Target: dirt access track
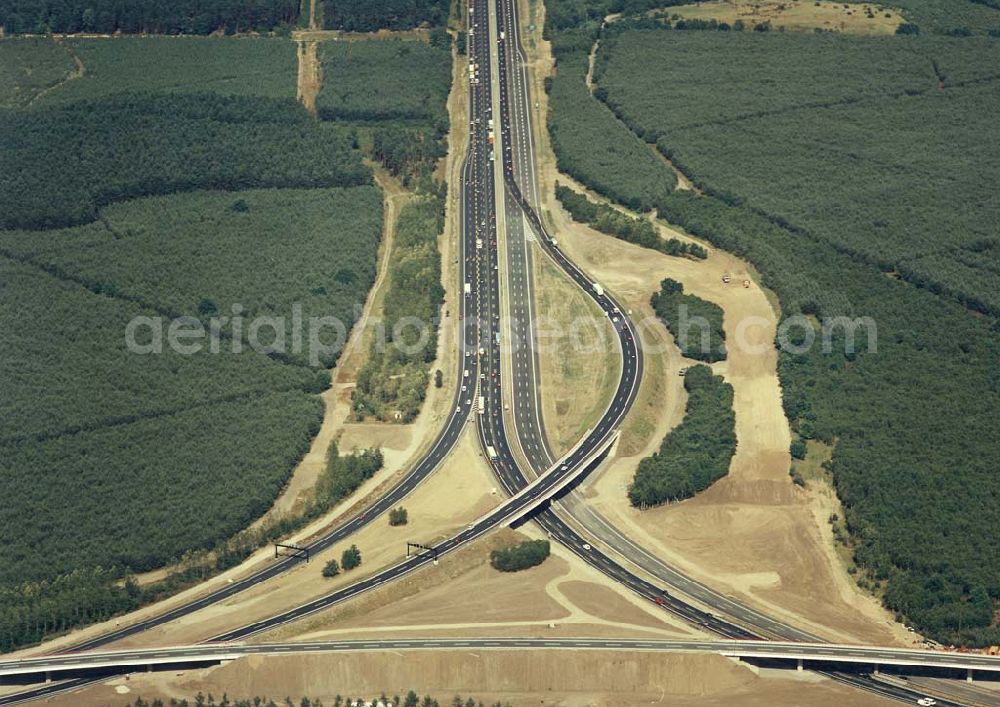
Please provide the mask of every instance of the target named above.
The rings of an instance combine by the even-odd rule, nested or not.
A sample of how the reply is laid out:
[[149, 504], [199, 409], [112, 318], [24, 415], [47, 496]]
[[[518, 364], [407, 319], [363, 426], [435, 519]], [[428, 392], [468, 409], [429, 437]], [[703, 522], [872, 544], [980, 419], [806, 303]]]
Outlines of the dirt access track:
[[[535, 134], [545, 215], [566, 253], [590, 275], [621, 299], [641, 326], [647, 360], [640, 395], [625, 424], [616, 458], [583, 483], [584, 496], [612, 525], [687, 575], [773, 616], [828, 639], [897, 644], [913, 640], [873, 598], [859, 592], [836, 555], [827, 523], [829, 499], [817, 489], [799, 490], [788, 476], [790, 431], [783, 412], [774, 345], [778, 314], [773, 296], [762, 289], [748, 264], [708, 245], [709, 257], [704, 261], [668, 257], [603, 235], [572, 221], [554, 198], [555, 181], [588, 191], [557, 171], [544, 120], [548, 105], [542, 81], [554, 69], [549, 45], [541, 36], [543, 5], [523, 0], [523, 11], [536, 28], [525, 41], [529, 56], [533, 99], [541, 103]], [[666, 276], [684, 283], [685, 291], [722, 307], [730, 357], [712, 367], [733, 386], [738, 446], [728, 476], [694, 499], [642, 512], [629, 506], [626, 493], [639, 460], [657, 449], [664, 435], [683, 419], [686, 397], [679, 370], [696, 362], [684, 360], [648, 302]], [[687, 234], [658, 221], [661, 236], [693, 241]]]

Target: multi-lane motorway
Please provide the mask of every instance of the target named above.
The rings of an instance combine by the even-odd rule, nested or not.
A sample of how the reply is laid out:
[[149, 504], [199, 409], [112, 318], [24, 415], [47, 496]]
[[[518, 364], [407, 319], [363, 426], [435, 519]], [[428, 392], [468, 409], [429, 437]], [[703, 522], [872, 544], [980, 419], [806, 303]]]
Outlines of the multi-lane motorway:
[[[598, 296], [592, 282], [569, 260], [546, 233], [537, 216], [539, 201], [527, 59], [522, 45], [517, 3], [504, 0], [497, 3], [498, 23], [505, 37], [497, 44], [497, 52], [505, 79], [500, 85], [502, 138], [505, 158], [503, 179], [509, 184], [508, 199], [519, 210], [515, 217], [508, 214], [506, 242], [523, 242], [522, 218], [538, 236], [538, 248], [542, 257], [549, 257], [600, 305], [610, 302], [609, 295]], [[763, 635], [791, 640], [816, 640], [811, 634], [779, 623], [677, 572], [622, 533], [574, 493], [569, 493], [542, 522], [555, 535], [566, 538], [576, 548], [598, 539], [621, 558], [674, 589], [733, 618]], [[510, 386], [516, 403], [512, 410], [513, 426], [532, 472], [537, 473], [552, 463], [552, 454], [547, 444], [533, 444], [536, 439], [546, 440], [542, 415], [535, 403], [539, 398], [536, 357], [509, 348], [505, 351], [514, 362]], [[662, 592], [649, 589], [608, 555], [595, 551], [586, 553], [584, 558], [651, 599]], [[533, 285], [530, 270], [521, 273], [514, 262], [510, 267], [510, 287], [523, 288], [530, 301]], [[617, 320], [622, 317], [619, 306], [602, 307], [617, 331], [622, 331]], [[612, 405], [619, 401], [622, 388], [631, 372], [627, 354], [621, 384]], [[523, 306], [515, 313], [516, 295], [511, 295], [511, 319], [519, 318], [531, 309]], [[520, 488], [526, 481], [514, 475], [505, 485], [509, 491]], [[587, 530], [587, 540], [580, 538], [562, 518]], [[712, 622], [712, 618], [704, 614], [694, 617], [687, 613], [686, 618]], [[641, 378], [641, 354], [636, 365], [635, 380]], [[521, 323], [529, 332], [534, 324], [530, 319]], [[530, 342], [530, 332], [522, 340]]]
[[[462, 172], [461, 204], [462, 242], [459, 269], [462, 286], [458, 307], [461, 329], [462, 364], [459, 368], [453, 411], [429, 451], [403, 479], [369, 509], [306, 546], [313, 553], [332, 546], [394, 506], [434, 470], [453, 447], [469, 414], [478, 408], [480, 395], [491, 411], [500, 409], [500, 356], [496, 345], [500, 307], [497, 271], [495, 188], [491, 134], [494, 99], [490, 63], [492, 57], [488, 2], [480, 0], [478, 16], [471, 16], [470, 62], [474, 67], [470, 77], [470, 147]], [[608, 420], [586, 440], [539, 479], [467, 529], [434, 547], [435, 552], [413, 557], [354, 584], [264, 620], [249, 624], [215, 637], [212, 641], [229, 641], [244, 638], [323, 609], [402, 576], [490, 530], [532, 510], [539, 502], [562, 488], [613, 440], [613, 426], [625, 411], [623, 406], [615, 420]], [[301, 560], [288, 557], [244, 579], [176, 609], [73, 646], [70, 651], [90, 650], [184, 616], [283, 573]], [[10, 704], [86, 683], [73, 681], [0, 698], [0, 704]], [[493, 416], [501, 426], [495, 441], [508, 457], [501, 415]], [[637, 361], [633, 342], [631, 359]]]
[[231, 660], [249, 655], [274, 655], [391, 650], [522, 649], [590, 649], [624, 651], [706, 652], [732, 657], [815, 663], [850, 663], [861, 664], [872, 670], [911, 665], [929, 666], [958, 672], [977, 671], [981, 675], [1000, 674], [1000, 659], [968, 654], [938, 653], [928, 656], [926, 651], [907, 649], [876, 649], [853, 645], [845, 645], [690, 639], [628, 639], [485, 637], [467, 638], [382, 638], [248, 644], [220, 644], [106, 651], [12, 661], [0, 661], [0, 677], [55, 674], [62, 672], [112, 668], [125, 671], [160, 666]]
[[[526, 516], [605, 454], [636, 395], [643, 366], [636, 333], [615, 299], [598, 291], [591, 280], [565, 257], [545, 231], [537, 215], [538, 196], [531, 139], [530, 103], [514, 2], [474, 0], [470, 6], [469, 76], [470, 144], [462, 170], [460, 222], [462, 226], [459, 266], [460, 288], [454, 308], [459, 315], [461, 356], [455, 398], [446, 423], [424, 457], [390, 491], [364, 512], [308, 545], [313, 553], [332, 546], [394, 506], [435, 469], [454, 446], [470, 414], [475, 415], [479, 434], [497, 473], [512, 498], [459, 533], [436, 546], [433, 553], [412, 557], [361, 581], [266, 619], [213, 638], [215, 644], [244, 638], [323, 609], [398, 578], [502, 524]], [[580, 288], [589, 293], [608, 318], [617, 334], [622, 362], [621, 378], [611, 403], [594, 428], [562, 459], [555, 461], [545, 439], [537, 381], [535, 347], [529, 345], [533, 323], [531, 269], [532, 244], [536, 243]], [[750, 638], [756, 634], [682, 602], [589, 546], [582, 536], [551, 511], [545, 510], [535, 516], [547, 532], [601, 571], [667, 609], [723, 637]], [[78, 651], [94, 648], [178, 618], [251, 587], [296, 566], [298, 558], [285, 558], [261, 571], [172, 611], [76, 646], [66, 660], [87, 660]], [[517, 337], [523, 345], [523, 358], [510, 364], [516, 441], [538, 478], [529, 485], [508, 440], [503, 397], [504, 367], [500, 342]], [[87, 683], [83, 678], [0, 698], [0, 704], [10, 704]], [[913, 694], [852, 675], [845, 679], [887, 695], [912, 698]], [[627, 641], [583, 641], [572, 647], [626, 647]], [[501, 328], [504, 302], [518, 324]], [[497, 639], [476, 639], [454, 644], [488, 647]], [[367, 645], [344, 642], [341, 649], [365, 649]], [[717, 597], [707, 589], [704, 601], [711, 606]], [[749, 626], [766, 617], [750, 615]], [[501, 288], [501, 271], [506, 274], [507, 284]], [[500, 252], [506, 252], [502, 271]]]
[[[543, 253], [552, 258], [577, 285], [591, 296], [611, 320], [622, 345], [623, 369], [619, 387], [601, 423], [606, 422], [617, 407], [627, 412], [635, 394], [623, 395], [632, 374], [638, 381], [642, 358], [634, 347], [637, 340], [619, 306], [573, 265], [547, 234], [539, 218], [526, 63], [520, 39], [516, 0], [497, 0], [494, 9], [502, 32], [497, 41], [500, 137], [504, 164], [502, 181], [510, 201], [519, 205], [525, 220], [507, 210], [508, 229], [502, 235], [511, 252], [518, 254], [511, 265], [509, 286], [525, 292], [522, 298], [531, 301], [531, 271], [517, 263], [531, 261], [519, 254], [529, 249], [520, 226], [526, 221]], [[544, 511], [536, 517], [542, 527], [593, 566], [643, 596], [650, 598], [683, 618], [701, 624], [706, 630], [728, 637], [778, 636], [798, 640], [813, 639], [809, 634], [771, 619], [687, 578], [638, 547], [594, 512], [587, 513], [571, 499], [566, 507], [573, 518], [589, 530], [596, 525], [597, 535], [615, 550], [658, 578], [667, 577], [669, 586], [680, 587], [682, 591], [754, 628], [759, 634], [691, 606], [627, 570], [604, 553], [589, 544], [554, 512]], [[547, 445], [533, 443], [545, 437], [540, 410], [531, 408], [538, 400], [536, 361], [523, 353], [511, 351], [514, 428], [528, 463], [537, 470], [552, 462]], [[495, 425], [494, 444], [501, 458], [495, 466], [500, 480], [510, 493], [523, 486], [525, 480], [504, 440], [495, 441], [504, 432], [502, 425]], [[911, 700], [915, 693], [863, 677], [840, 673], [827, 673], [833, 678], [898, 699]], [[515, 294], [509, 304], [512, 316], [529, 319], [520, 326], [531, 332], [530, 306], [519, 305]], [[521, 342], [531, 341], [529, 332], [521, 335]], [[491, 416], [502, 415], [502, 409], [491, 411]], [[480, 432], [484, 440], [490, 436], [486, 430]], [[634, 362], [629, 356], [636, 351]]]

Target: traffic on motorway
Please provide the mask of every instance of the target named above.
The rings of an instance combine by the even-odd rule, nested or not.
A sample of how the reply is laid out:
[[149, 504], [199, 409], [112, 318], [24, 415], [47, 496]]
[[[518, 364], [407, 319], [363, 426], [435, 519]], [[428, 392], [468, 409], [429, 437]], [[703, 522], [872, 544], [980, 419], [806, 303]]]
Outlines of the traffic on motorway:
[[[538, 200], [530, 142], [530, 103], [525, 82], [513, 79], [515, 61], [511, 54], [521, 51], [515, 4], [506, 0], [474, 0], [470, 6], [469, 64], [470, 146], [462, 169], [461, 206], [462, 239], [459, 272], [461, 286], [456, 303], [463, 325], [456, 395], [447, 422], [428, 452], [399, 482], [367, 510], [306, 546], [313, 553], [338, 543], [397, 504], [439, 465], [456, 443], [469, 416], [474, 414], [480, 438], [510, 499], [428, 553], [414, 556], [373, 576], [272, 617], [230, 631], [212, 639], [215, 644], [242, 639], [339, 603], [407, 574], [500, 525], [532, 514], [547, 532], [593, 566], [652, 601], [717, 635], [753, 639], [757, 634], [683, 602], [626, 569], [594, 547], [552, 511], [539, 509], [602, 458], [636, 397], [643, 364], [638, 339], [632, 325], [619, 303], [569, 260], [546, 231], [536, 211]], [[620, 344], [623, 370], [613, 399], [596, 425], [567, 456], [553, 463], [550, 449], [537, 452], [530, 461], [539, 477], [529, 485], [512, 450], [504, 422], [500, 273], [498, 241], [511, 231], [497, 229], [498, 200], [511, 225], [523, 217], [545, 257], [549, 257], [595, 301], [609, 319]], [[291, 556], [183, 607], [72, 647], [73, 652], [94, 648], [184, 616], [289, 570], [301, 560]], [[519, 446], [545, 444], [536, 382], [525, 374], [513, 383], [529, 391], [535, 402], [528, 417], [516, 415], [516, 428], [525, 430]], [[913, 693], [856, 675], [832, 674], [861, 688], [912, 701]], [[0, 704], [10, 704], [86, 684], [85, 678], [1, 698]], [[530, 330], [530, 283], [525, 279], [529, 292], [524, 319]], [[503, 22], [503, 38], [499, 38], [498, 22]], [[523, 267], [523, 278], [530, 278], [529, 268]]]

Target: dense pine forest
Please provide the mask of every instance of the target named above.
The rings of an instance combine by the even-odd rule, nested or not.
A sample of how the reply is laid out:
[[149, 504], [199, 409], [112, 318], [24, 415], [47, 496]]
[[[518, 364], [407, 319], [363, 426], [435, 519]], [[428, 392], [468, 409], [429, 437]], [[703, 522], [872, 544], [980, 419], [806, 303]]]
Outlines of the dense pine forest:
[[0, 0], [0, 23], [9, 33], [113, 33], [208, 34], [222, 30], [229, 34], [252, 31], [267, 31], [294, 24], [299, 18], [300, 0], [256, 0], [252, 2], [232, 2], [228, 0], [109, 0]]
[[736, 449], [735, 420], [733, 409], [733, 388], [719, 376], [714, 376], [708, 366], [698, 365], [685, 371], [684, 387], [688, 394], [687, 411], [682, 422], [665, 437], [658, 452], [640, 462], [633, 481], [628, 490], [630, 502], [635, 506], [643, 508], [688, 498], [705, 489], [728, 472], [729, 464]]
[[[830, 469], [845, 511], [860, 582], [876, 587], [888, 608], [937, 640], [981, 645], [1000, 641], [994, 615], [1000, 599], [1000, 507], [993, 419], [1000, 408], [1000, 327], [996, 324], [995, 205], [988, 186], [1000, 180], [1000, 162], [989, 118], [998, 106], [995, 56], [1000, 14], [979, 3], [908, 0], [898, 3], [920, 29], [905, 36], [874, 38], [769, 32], [676, 30], [668, 20], [632, 19], [620, 0], [550, 0], [545, 34], [552, 42], [558, 70], [549, 82], [552, 136], [560, 167], [592, 189], [629, 207], [657, 210], [660, 217], [750, 261], [780, 300], [784, 315], [869, 317], [878, 324], [877, 350], [849, 349], [843, 332], [834, 339], [832, 352], [781, 353], [779, 367], [787, 416], [798, 436], [834, 446]], [[633, 179], [640, 147], [672, 159], [704, 193], [672, 191], [675, 175], [663, 160], [653, 181]], [[585, 151], [559, 136], [568, 129], [590, 137]], [[586, 85], [587, 55], [598, 41], [592, 90]], [[601, 29], [601, 18], [623, 10], [627, 15]]]
[[[0, 0], [0, 27], [10, 34], [82, 33], [169, 34], [207, 35], [215, 33], [282, 32], [305, 21], [300, 0], [254, 0], [250, 2], [234, 2], [229, 0], [48, 0]], [[320, 0], [319, 14], [326, 28], [355, 32], [369, 32], [382, 29], [404, 30], [422, 26], [442, 26], [447, 22], [452, 0]]]
[[[342, 457], [334, 453], [317, 494], [302, 516], [277, 517], [252, 531], [243, 530], [269, 508], [318, 430], [323, 408], [316, 395], [327, 387], [345, 337], [374, 282], [383, 221], [382, 196], [364, 159], [374, 159], [405, 182], [437, 198], [444, 188], [431, 180], [436, 161], [444, 152], [450, 53], [414, 39], [406, 46], [433, 58], [423, 66], [435, 72], [416, 115], [403, 95], [381, 115], [313, 118], [296, 101], [296, 45], [280, 38], [119, 37], [104, 39], [5, 38], [0, 43], [0, 320], [9, 332], [0, 355], [0, 374], [11, 383], [0, 391], [0, 494], [21, 500], [0, 510], [0, 542], [9, 552], [0, 574], [0, 651], [141, 606], [238, 563], [259, 547], [322, 513], [382, 464], [378, 450]], [[125, 344], [130, 322], [163, 322], [162, 334], [177, 316], [186, 326], [217, 332], [219, 351], [134, 353]], [[261, 316], [302, 320], [301, 344], [311, 318], [335, 316], [345, 327], [318, 331], [317, 346], [299, 348], [289, 327], [252, 337], [245, 324]], [[441, 221], [436, 216], [410, 237], [434, 247], [421, 256], [434, 264], [429, 312], [440, 302], [436, 241]], [[138, 588], [129, 576], [179, 560], [179, 568], [167, 580]], [[422, 149], [399, 146], [410, 130], [427, 136]], [[375, 67], [367, 79], [369, 92], [386, 76]], [[157, 336], [146, 327], [139, 343], [151, 346]], [[67, 478], [82, 490], [66, 495]]]
[[423, 25], [440, 26], [446, 23], [451, 5], [451, 0], [324, 0], [323, 18], [325, 28], [357, 32], [368, 32], [381, 29], [404, 30]]
[[661, 282], [661, 290], [652, 296], [651, 304], [658, 317], [672, 334], [684, 357], [711, 363], [726, 359], [725, 333], [723, 327], [723, 310], [715, 304], [685, 293], [682, 283], [668, 278]]

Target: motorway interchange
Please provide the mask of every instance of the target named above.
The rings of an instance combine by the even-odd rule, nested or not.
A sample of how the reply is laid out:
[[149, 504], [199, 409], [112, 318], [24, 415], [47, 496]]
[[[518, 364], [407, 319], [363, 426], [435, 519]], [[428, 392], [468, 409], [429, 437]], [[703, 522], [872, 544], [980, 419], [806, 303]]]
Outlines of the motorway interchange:
[[[498, 527], [531, 519], [556, 541], [618, 583], [717, 638], [738, 640], [777, 639], [786, 647], [789, 641], [817, 641], [814, 636], [776, 621], [687, 578], [635, 544], [570, 495], [553, 503], [576, 479], [604, 460], [615, 442], [618, 428], [635, 400], [642, 374], [642, 355], [635, 329], [619, 304], [565, 256], [538, 216], [540, 200], [534, 153], [531, 99], [516, 3], [509, 0], [472, 0], [469, 6], [469, 148], [463, 164], [460, 197], [459, 317], [462, 322], [456, 392], [446, 422], [427, 452], [399, 482], [361, 514], [332, 529], [307, 546], [314, 553], [337, 544], [396, 505], [440, 465], [454, 447], [471, 416], [492, 467], [510, 498], [457, 534], [436, 545], [431, 553], [417, 554], [360, 581], [265, 619], [215, 636], [204, 648], [190, 647], [188, 657], [199, 651], [234, 650], [269, 652], [259, 647], [232, 648], [232, 643], [320, 611], [404, 576]], [[620, 380], [608, 407], [594, 426], [569, 453], [556, 460], [544, 434], [535, 346], [503, 347], [504, 340], [530, 341], [533, 334], [532, 258], [548, 258], [602, 309], [615, 333], [622, 362]], [[259, 571], [181, 607], [74, 646], [67, 655], [50, 659], [83, 665], [94, 658], [89, 652], [194, 612], [288, 571], [302, 560], [287, 556]], [[900, 685], [840, 669], [821, 668], [832, 679], [911, 704], [922, 695]], [[0, 697], [0, 705], [23, 702], [93, 683], [93, 677], [77, 677]], [[891, 663], [894, 650], [853, 646], [850, 662]], [[721, 650], [717, 642], [687, 641], [686, 650]], [[603, 645], [562, 645], [557, 641], [547, 648], [608, 648]], [[369, 649], [363, 644], [345, 643], [326, 650]], [[421, 648], [455, 648], [447, 641], [431, 641]], [[469, 639], [479, 647], [494, 639]], [[939, 698], [938, 705], [962, 704]]]

